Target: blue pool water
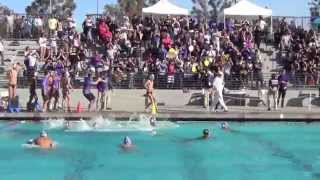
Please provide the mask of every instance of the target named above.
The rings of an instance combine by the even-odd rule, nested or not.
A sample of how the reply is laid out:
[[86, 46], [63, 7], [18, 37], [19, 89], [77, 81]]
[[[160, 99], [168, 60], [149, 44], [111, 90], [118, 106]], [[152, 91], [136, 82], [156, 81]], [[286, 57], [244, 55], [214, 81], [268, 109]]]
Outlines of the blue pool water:
[[[23, 123], [13, 124], [9, 122], [0, 122], [0, 179], [7, 180], [90, 180], [106, 179], [117, 180], [257, 180], [303, 180], [320, 179], [320, 137], [319, 124], [291, 123], [230, 123], [233, 131], [227, 132], [219, 129], [219, 123], [212, 122], [200, 123], [182, 123], [174, 124], [170, 122], [162, 122], [157, 130], [157, 135], [153, 135], [149, 132], [150, 128], [146, 123], [136, 122], [113, 122], [109, 121], [101, 123], [96, 130], [82, 124], [73, 124], [71, 130], [65, 130], [57, 120], [57, 123]], [[49, 136], [59, 144], [55, 150], [28, 149], [21, 146], [29, 139], [36, 137], [42, 129], [47, 129]], [[129, 135], [137, 147], [131, 151], [125, 151], [118, 147], [123, 137]], [[201, 134], [203, 128], [208, 128], [214, 132], [215, 138], [210, 140], [196, 140]]]

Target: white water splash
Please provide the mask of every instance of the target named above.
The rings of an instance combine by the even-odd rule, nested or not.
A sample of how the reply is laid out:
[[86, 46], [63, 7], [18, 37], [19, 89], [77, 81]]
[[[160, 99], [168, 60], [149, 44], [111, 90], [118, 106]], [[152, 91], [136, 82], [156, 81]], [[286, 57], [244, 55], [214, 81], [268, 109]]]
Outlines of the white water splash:
[[82, 120], [76, 121], [69, 121], [67, 124], [67, 131], [81, 131], [79, 132], [91, 131], [92, 129], [92, 127], [88, 124], [89, 123], [85, 121], [81, 119]]
[[150, 117], [147, 115], [142, 115], [134, 114], [132, 115], [131, 115], [128, 121], [119, 121], [106, 118], [104, 118], [101, 116], [96, 117], [88, 121], [82, 121], [84, 120], [69, 122], [69, 123], [67, 131], [74, 132], [83, 132], [87, 131], [102, 132], [108, 132], [139, 131], [143, 131], [147, 132], [154, 131], [159, 129], [172, 128], [176, 128], [180, 126], [176, 124], [169, 121], [160, 121], [156, 122], [156, 127], [151, 126], [149, 121]]
[[65, 128], [65, 120], [63, 119], [51, 119], [47, 120], [41, 121], [43, 123], [44, 129], [60, 129]]

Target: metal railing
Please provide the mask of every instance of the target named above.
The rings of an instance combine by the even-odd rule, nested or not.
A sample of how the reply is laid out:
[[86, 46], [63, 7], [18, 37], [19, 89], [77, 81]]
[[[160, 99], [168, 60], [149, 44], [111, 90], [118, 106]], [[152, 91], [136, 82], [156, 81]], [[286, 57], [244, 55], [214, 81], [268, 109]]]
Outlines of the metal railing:
[[[199, 74], [195, 73], [177, 73], [173, 76], [155, 74], [154, 85], [156, 89], [200, 89], [208, 87], [207, 81], [204, 77]], [[268, 88], [268, 82], [271, 77], [271, 73], [266, 73], [260, 74], [254, 73], [250, 73], [245, 76], [241, 75], [225, 75], [225, 87], [232, 90], [245, 89], [251, 89], [253, 90], [261, 88]], [[143, 89], [146, 81], [149, 75], [148, 73], [139, 72], [137, 73], [133, 73], [123, 74], [120, 76], [113, 74], [112, 76], [112, 80], [114, 88], [119, 89]], [[314, 77], [313, 81], [310, 74], [298, 74], [294, 76], [289, 76], [289, 88], [298, 89], [314, 89], [319, 88], [319, 85]], [[29, 82], [28, 78], [25, 74], [24, 76], [19, 76], [18, 83], [19, 88], [29, 88]], [[73, 86], [76, 88], [82, 88], [83, 83], [84, 79], [83, 77], [73, 78]], [[0, 76], [0, 87], [4, 88], [8, 86], [7, 85], [6, 76]], [[37, 78], [37, 84], [40, 89], [43, 75]]]

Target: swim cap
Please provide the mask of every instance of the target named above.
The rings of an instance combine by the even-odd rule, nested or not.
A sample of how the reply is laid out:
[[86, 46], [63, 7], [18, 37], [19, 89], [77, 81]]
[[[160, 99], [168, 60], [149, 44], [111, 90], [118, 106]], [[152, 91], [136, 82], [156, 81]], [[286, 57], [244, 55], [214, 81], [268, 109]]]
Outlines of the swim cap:
[[221, 127], [222, 129], [226, 129], [229, 128], [229, 124], [227, 122], [223, 122], [222, 124], [221, 122]]
[[127, 145], [131, 145], [132, 143], [131, 139], [127, 136], [124, 138], [123, 144]]
[[203, 134], [208, 135], [209, 134], [209, 130], [208, 129], [204, 129], [203, 132]]
[[44, 131], [43, 130], [40, 134], [41, 137], [47, 137], [49, 135]]
[[154, 80], [155, 77], [154, 74], [150, 74], [149, 79], [150, 80]]
[[33, 139], [29, 139], [27, 142], [27, 144], [33, 144], [34, 142], [34, 140]]
[[151, 133], [153, 135], [157, 135], [157, 131], [156, 130], [152, 130]]

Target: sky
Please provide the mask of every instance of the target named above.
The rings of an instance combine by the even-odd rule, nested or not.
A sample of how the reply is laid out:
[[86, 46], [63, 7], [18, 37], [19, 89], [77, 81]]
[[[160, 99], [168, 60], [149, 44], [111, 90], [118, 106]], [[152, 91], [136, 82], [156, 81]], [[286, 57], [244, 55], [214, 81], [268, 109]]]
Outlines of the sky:
[[[262, 6], [266, 6], [271, 7], [274, 16], [310, 16], [308, 4], [309, 0], [248, 0]], [[75, 11], [75, 18], [78, 22], [82, 20], [87, 13], [96, 13], [97, 7], [97, 1], [99, 2], [99, 12], [102, 13], [104, 5], [109, 4], [114, 4], [117, 0], [75, 0], [77, 7]], [[25, 7], [31, 4], [32, 0], [0, 0], [0, 3], [5, 5], [12, 9], [16, 12], [20, 13], [24, 13]], [[191, 0], [169, 0], [172, 2], [183, 7], [190, 9], [192, 8], [192, 4]]]

